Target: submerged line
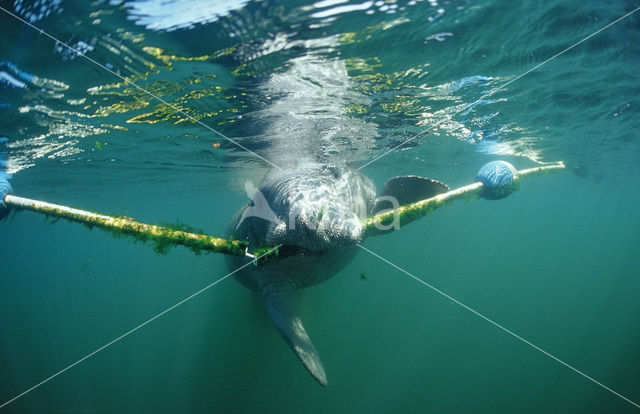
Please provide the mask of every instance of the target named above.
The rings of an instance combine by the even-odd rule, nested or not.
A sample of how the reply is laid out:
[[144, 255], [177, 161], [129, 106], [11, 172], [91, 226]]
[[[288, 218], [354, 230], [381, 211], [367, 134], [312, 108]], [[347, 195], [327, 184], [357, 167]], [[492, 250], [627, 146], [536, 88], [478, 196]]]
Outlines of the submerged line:
[[90, 353], [47, 378], [2, 404], [0, 408], [1, 409], [16, 400], [44, 384], [77, 365], [94, 355], [124, 338], [160, 317], [181, 305], [212, 287], [226, 279], [235, 273], [253, 263], [261, 257], [268, 254], [277, 249], [282, 245], [273, 248], [260, 256], [256, 259], [245, 264], [223, 277], [210, 284], [179, 302], [156, 315], [139, 325]]
[[586, 374], [569, 364], [561, 360], [555, 356], [527, 340], [484, 315], [461, 302], [442, 291], [405, 270], [363, 246], [358, 244], [359, 247], [398, 270], [412, 278], [462, 307], [514, 337], [533, 348], [556, 361], [606, 390], [612, 393], [638, 408], [640, 408], [640, 405], [629, 399]]
[[0, 10], [1, 10], [44, 35], [57, 42], [75, 53], [114, 75], [126, 83], [131, 85], [155, 99], [168, 106], [177, 112], [185, 116], [194, 122], [200, 125], [232, 143], [242, 149], [250, 153], [276, 168], [282, 170], [282, 168], [256, 153], [247, 148], [233, 139], [228, 137], [178, 108], [174, 105], [164, 100], [158, 96], [129, 80], [81, 52], [70, 46], [18, 16], [4, 8], [0, 6]]
[[[514, 82], [523, 77], [570, 50], [615, 24], [635, 13], [640, 9], [638, 6], [637, 8], [631, 11], [586, 37], [554, 55], [528, 70], [495, 89], [483, 95], [478, 99], [450, 115], [451, 118], [467, 110], [486, 98], [503, 89]], [[411, 141], [423, 135], [431, 128], [436, 127], [448, 119], [444, 119], [426, 127], [423, 131], [404, 141], [363, 165], [357, 168], [358, 170], [362, 169], [381, 158], [396, 150]]]

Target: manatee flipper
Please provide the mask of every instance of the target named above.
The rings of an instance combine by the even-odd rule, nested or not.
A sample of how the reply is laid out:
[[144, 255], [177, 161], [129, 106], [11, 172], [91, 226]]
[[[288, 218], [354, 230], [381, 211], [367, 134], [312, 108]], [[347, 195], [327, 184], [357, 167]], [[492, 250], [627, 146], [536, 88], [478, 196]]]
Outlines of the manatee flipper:
[[383, 197], [394, 197], [398, 202], [400, 206], [412, 203], [433, 197], [439, 194], [449, 191], [449, 187], [445, 184], [439, 181], [423, 177], [411, 175], [412, 176], [399, 176], [389, 179], [385, 184], [375, 203], [373, 210], [373, 215], [381, 210], [392, 208], [391, 203]]
[[277, 291], [265, 295], [265, 299], [267, 310], [277, 329], [290, 346], [305, 367], [314, 378], [323, 386], [327, 386], [327, 380], [324, 368], [318, 354], [313, 345], [299, 318], [294, 313], [292, 309], [293, 297], [294, 291]]

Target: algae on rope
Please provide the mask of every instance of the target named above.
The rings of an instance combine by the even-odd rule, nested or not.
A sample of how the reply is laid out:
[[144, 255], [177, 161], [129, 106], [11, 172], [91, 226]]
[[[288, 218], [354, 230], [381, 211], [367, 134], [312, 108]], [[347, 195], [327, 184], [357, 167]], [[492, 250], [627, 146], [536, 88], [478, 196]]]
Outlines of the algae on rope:
[[480, 196], [489, 199], [498, 199], [503, 198], [520, 187], [520, 177], [539, 175], [565, 168], [563, 162], [518, 171], [518, 178], [512, 183], [489, 190], [480, 181], [445, 193], [439, 194], [431, 198], [405, 205], [393, 210], [385, 210], [365, 219], [361, 223], [364, 234], [368, 236], [381, 234], [394, 230], [392, 224], [397, 222], [400, 227], [429, 214], [439, 208], [456, 200], [463, 199], [469, 200]]
[[[4, 204], [15, 209], [34, 211], [56, 219], [63, 219], [84, 224], [90, 228], [98, 227], [117, 236], [131, 236], [136, 240], [151, 244], [156, 252], [164, 255], [175, 245], [183, 245], [199, 255], [202, 251], [220, 253], [253, 258], [256, 265], [263, 265], [279, 258], [297, 254], [301, 251], [293, 246], [262, 246], [254, 250], [251, 255], [248, 251], [249, 243], [245, 241], [212, 237], [180, 223], [166, 226], [144, 224], [128, 217], [114, 217], [15, 196], [10, 194], [3, 199]], [[363, 219], [361, 223], [364, 236], [380, 234], [392, 230], [394, 223], [398, 223], [400, 227], [429, 214], [441, 207], [447, 205], [456, 200], [464, 199], [468, 200], [481, 196], [485, 196], [482, 182], [475, 183], [437, 195], [431, 198], [402, 206], [394, 210], [385, 210], [373, 216]], [[565, 168], [565, 164], [560, 163], [522, 170], [518, 172], [519, 177], [537, 175]], [[509, 188], [500, 188], [500, 191], [512, 191], [518, 188], [519, 180]]]
[[370, 236], [384, 233], [393, 229], [392, 224], [397, 221], [400, 227], [425, 216], [431, 213], [437, 209], [459, 199], [470, 199], [478, 196], [483, 186], [482, 183], [473, 183], [473, 184], [454, 190], [434, 196], [434, 197], [399, 207], [399, 208], [391, 210], [386, 210], [368, 218], [364, 219], [361, 223], [364, 233], [368, 236]]
[[174, 228], [145, 224], [128, 217], [114, 217], [71, 208], [15, 196], [8, 194], [5, 198], [5, 203], [14, 208], [38, 212], [50, 217], [60, 218], [84, 224], [91, 228], [98, 227], [117, 236], [130, 236], [145, 243], [151, 243], [155, 251], [161, 254], [165, 254], [175, 245], [183, 245], [197, 254], [203, 251], [210, 252], [215, 252], [245, 257], [249, 243], [243, 241], [222, 239], [203, 234], [197, 234]]

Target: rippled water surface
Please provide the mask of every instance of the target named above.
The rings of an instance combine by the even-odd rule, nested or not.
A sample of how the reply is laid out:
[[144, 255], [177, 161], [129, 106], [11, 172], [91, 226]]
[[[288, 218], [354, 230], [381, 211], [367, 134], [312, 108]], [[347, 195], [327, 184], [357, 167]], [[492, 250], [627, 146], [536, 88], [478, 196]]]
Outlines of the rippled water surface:
[[[524, 181], [519, 191], [503, 200], [458, 202], [391, 234], [366, 240], [362, 245], [514, 333], [519, 339], [365, 251], [332, 279], [303, 291], [300, 315], [324, 363], [330, 385], [324, 389], [309, 376], [273, 327], [260, 297], [228, 278], [0, 409], [7, 412], [618, 412], [637, 412], [640, 401], [640, 262], [636, 255], [640, 244], [640, 115], [640, 12], [632, 14], [551, 60], [547, 60], [635, 9], [633, 1], [354, 1], [272, 1], [134, 0], [120, 1], [21, 0], [0, 2], [0, 131], [15, 194], [152, 223], [185, 223], [222, 236], [232, 215], [246, 202], [244, 182], [258, 182], [273, 164], [286, 168], [309, 161], [345, 163], [370, 176], [379, 188], [393, 175], [415, 174], [440, 179], [454, 188], [471, 183], [477, 170], [487, 161], [505, 159], [520, 169], [563, 160], [567, 170]], [[196, 255], [181, 247], [159, 256], [148, 246], [80, 226], [21, 211], [0, 223], [0, 405], [229, 273], [220, 255]]]

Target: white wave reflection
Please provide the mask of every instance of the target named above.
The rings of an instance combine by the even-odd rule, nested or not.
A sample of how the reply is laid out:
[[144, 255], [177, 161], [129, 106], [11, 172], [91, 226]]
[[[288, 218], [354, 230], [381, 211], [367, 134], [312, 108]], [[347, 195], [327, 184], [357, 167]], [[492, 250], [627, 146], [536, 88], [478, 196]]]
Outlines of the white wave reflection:
[[49, 139], [52, 134], [44, 134], [39, 136], [12, 142], [9, 143], [8, 147], [11, 151], [11, 155], [7, 167], [7, 172], [14, 173], [35, 166], [37, 159], [47, 157], [52, 159], [61, 156], [65, 156], [82, 152], [82, 151], [74, 146], [78, 144], [78, 140], [53, 140]]
[[15, 0], [14, 9], [16, 13], [31, 23], [37, 22], [48, 16], [53, 12], [59, 13], [63, 11], [60, 5], [62, 0], [39, 0], [31, 1]]
[[[248, 0], [166, 0], [133, 0], [125, 2], [125, 6], [129, 9], [130, 17], [136, 24], [142, 25], [149, 29], [171, 31], [184, 28], [191, 28], [198, 24], [213, 22], [226, 15], [231, 11], [244, 7]], [[111, 4], [121, 3], [112, 1]]]
[[344, 61], [339, 59], [329, 59], [310, 53], [287, 61], [287, 71], [272, 74], [266, 82], [258, 87], [261, 96], [274, 97], [267, 106], [246, 116], [247, 122], [266, 126], [261, 136], [254, 138], [270, 142], [269, 147], [263, 152], [272, 160], [282, 166], [294, 165], [302, 159], [343, 161], [347, 156], [351, 161], [365, 159], [365, 151], [374, 145], [377, 134], [377, 125], [348, 115], [347, 107], [354, 105], [368, 106], [369, 102], [367, 97], [353, 90]]
[[540, 139], [535, 137], [524, 137], [513, 141], [502, 142], [491, 140], [484, 140], [477, 142], [476, 147], [477, 152], [494, 155], [507, 156], [517, 156], [527, 158], [537, 163], [544, 164], [541, 155], [541, 151], [537, 149], [540, 143]]
[[[318, 12], [311, 14], [311, 17], [316, 18], [324, 18], [346, 13], [354, 11], [360, 11], [369, 9], [374, 5], [373, 1], [368, 1], [363, 3], [359, 4], [348, 5], [340, 6]], [[326, 3], [325, 1], [321, 3]]]
[[[462, 120], [457, 120], [461, 117], [467, 117], [482, 107], [487, 107], [506, 100], [505, 98], [490, 99], [487, 95], [495, 84], [503, 82], [504, 78], [481, 76], [471, 76], [430, 87], [422, 87], [423, 91], [420, 95], [436, 106], [438, 102], [444, 102], [446, 106], [440, 109], [423, 111], [420, 115], [420, 119], [416, 125], [426, 129], [431, 129], [433, 133], [447, 135], [469, 143], [475, 146], [477, 152], [495, 155], [524, 157], [541, 164], [541, 152], [535, 148], [539, 145], [539, 138], [529, 136], [523, 137], [524, 130], [515, 125], [502, 125], [497, 129], [485, 130], [487, 125], [494, 124], [499, 112], [495, 112], [482, 116], [476, 116]], [[484, 99], [472, 98], [478, 95]], [[445, 103], [456, 102], [452, 105]]]
[[35, 166], [38, 159], [44, 158], [53, 159], [72, 156], [85, 151], [77, 145], [81, 142], [77, 139], [108, 132], [104, 129], [72, 121], [64, 117], [63, 112], [53, 110], [43, 105], [38, 105], [37, 107], [21, 108], [23, 114], [34, 110], [48, 118], [44, 123], [49, 132], [37, 136], [20, 140], [12, 141], [7, 145], [11, 154], [7, 168], [8, 173], [14, 173]]
[[43, 92], [50, 93], [61, 92], [69, 89], [69, 85], [57, 80], [49, 79], [37, 76], [20, 69], [16, 64], [8, 61], [0, 61], [0, 67], [4, 70], [0, 70], [0, 80], [11, 86], [24, 89], [31, 85], [41, 88]]
[[236, 55], [239, 59], [249, 61], [254, 60], [278, 52], [298, 47], [308, 50], [315, 50], [324, 49], [325, 52], [332, 51], [339, 46], [338, 35], [334, 35], [326, 37], [322, 37], [317, 39], [308, 39], [290, 40], [291, 34], [290, 33], [277, 33], [273, 38], [266, 39], [262, 44], [256, 47], [251, 45], [245, 49], [239, 49]]

